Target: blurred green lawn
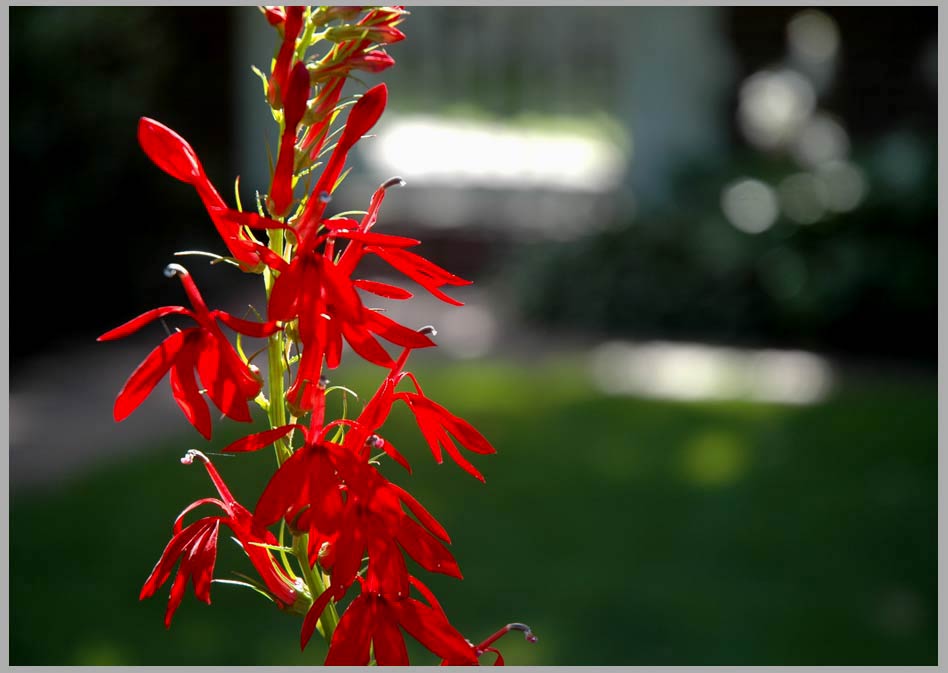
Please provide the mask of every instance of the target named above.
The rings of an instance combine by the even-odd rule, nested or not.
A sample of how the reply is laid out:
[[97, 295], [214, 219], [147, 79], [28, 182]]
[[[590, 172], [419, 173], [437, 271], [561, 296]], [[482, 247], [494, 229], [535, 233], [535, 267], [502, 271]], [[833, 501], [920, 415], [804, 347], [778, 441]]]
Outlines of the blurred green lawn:
[[[415, 367], [428, 394], [481, 429], [500, 451], [496, 456], [474, 457], [488, 479], [485, 487], [451, 463], [435, 466], [407, 412], [397, 411], [386, 433], [414, 465], [412, 478], [390, 463], [383, 469], [410, 489], [447, 526], [465, 581], [423, 575], [455, 623], [472, 640], [481, 639], [508, 621], [527, 621], [541, 638], [535, 646], [512, 634], [500, 642], [508, 663], [530, 665], [807, 665], [936, 665], [936, 547], [936, 379], [845, 386], [822, 405], [799, 407], [745, 403], [679, 403], [604, 396], [589, 386], [579, 361], [534, 367], [493, 362]], [[298, 648], [299, 620], [280, 613], [254, 593], [218, 583], [210, 607], [187, 595], [169, 632], [162, 627], [168, 584], [153, 600], [138, 602], [138, 591], [169, 537], [172, 520], [185, 505], [212, 492], [204, 470], [178, 463], [185, 450], [202, 446], [195, 432], [136, 453], [127, 461], [44, 494], [14, 499], [10, 509], [10, 663], [14, 665], [275, 665], [320, 663], [326, 649], [318, 636], [303, 655]], [[252, 507], [273, 465], [272, 451], [214, 460], [239, 499]], [[333, 380], [367, 394], [378, 384], [378, 371], [354, 370]], [[216, 576], [250, 567], [223, 535]], [[220, 424], [211, 452], [237, 437], [236, 424]], [[438, 663], [420, 651], [415, 663]]]

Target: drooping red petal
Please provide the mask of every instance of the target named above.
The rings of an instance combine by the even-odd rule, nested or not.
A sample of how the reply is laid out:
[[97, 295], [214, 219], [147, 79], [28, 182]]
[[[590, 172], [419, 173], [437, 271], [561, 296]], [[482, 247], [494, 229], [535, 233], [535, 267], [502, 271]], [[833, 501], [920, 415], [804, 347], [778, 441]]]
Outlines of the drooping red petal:
[[379, 605], [380, 618], [376, 621], [373, 637], [374, 651], [377, 666], [409, 666], [409, 658], [405, 642], [394, 615], [390, 613], [390, 608], [386, 605]]
[[343, 229], [332, 232], [332, 236], [360, 242], [366, 245], [379, 246], [383, 246], [395, 248], [405, 248], [414, 246], [420, 244], [419, 240], [407, 237], [394, 235], [371, 232], [363, 232]]
[[226, 453], [247, 452], [252, 452], [266, 447], [272, 444], [277, 440], [285, 436], [295, 429], [299, 429], [305, 433], [305, 426], [297, 424], [291, 424], [258, 433], [253, 434], [236, 441], [221, 450]]
[[349, 606], [343, 614], [338, 626], [333, 635], [325, 663], [327, 665], [365, 666], [369, 664], [370, 645], [374, 621], [377, 610], [377, 601], [372, 595], [360, 594]]
[[470, 646], [461, 634], [448, 622], [443, 613], [412, 598], [408, 598], [394, 603], [390, 606], [398, 616], [399, 622], [404, 629], [424, 646], [441, 658], [457, 661], [467, 661], [473, 663], [477, 661]]
[[269, 321], [262, 323], [255, 322], [242, 319], [220, 310], [216, 310], [211, 313], [212, 317], [218, 318], [222, 322], [235, 331], [246, 336], [258, 338], [263, 338], [275, 333], [281, 329], [276, 323], [276, 321]]
[[[206, 439], [210, 440], [212, 431], [210, 413], [208, 406], [201, 394], [194, 373], [195, 362], [192, 348], [184, 348], [172, 367], [170, 375], [170, 382], [174, 399], [188, 420]], [[192, 344], [196, 344], [196, 338], [199, 334], [198, 330], [189, 330], [188, 341]]]
[[436, 572], [460, 579], [464, 579], [455, 559], [439, 541], [410, 517], [404, 516], [400, 524], [400, 529], [397, 534], [396, 539], [409, 556], [430, 572]]
[[114, 418], [118, 423], [128, 417], [151, 392], [164, 375], [168, 372], [185, 343], [186, 332], [174, 332], [155, 348], [134, 371], [116, 398], [113, 411]]
[[274, 473], [260, 497], [254, 510], [254, 521], [258, 526], [263, 527], [269, 526], [283, 517], [291, 507], [297, 503], [297, 498], [308, 475], [307, 454], [305, 449], [296, 452]]
[[447, 532], [439, 522], [412, 496], [406, 490], [391, 482], [390, 486], [398, 496], [401, 502], [405, 504], [411, 513], [415, 515], [422, 524], [431, 532], [446, 543], [450, 544], [451, 540]]
[[147, 324], [162, 317], [173, 314], [183, 314], [191, 317], [195, 317], [192, 311], [182, 306], [167, 306], [157, 308], [150, 310], [107, 332], [97, 338], [97, 341], [104, 341], [113, 340], [125, 337], [136, 332]]
[[209, 526], [204, 536], [196, 543], [193, 556], [193, 564], [189, 564], [196, 597], [206, 603], [210, 605], [210, 589], [216, 557], [218, 533], [219, 529], [219, 519], [215, 519], [213, 525]]
[[268, 316], [270, 320], [277, 320], [288, 322], [294, 319], [298, 313], [298, 298], [301, 291], [300, 280], [304, 273], [305, 262], [302, 257], [296, 256], [286, 269], [282, 271], [273, 284], [268, 304]]
[[464, 304], [437, 289], [444, 285], [458, 286], [469, 285], [473, 282], [463, 279], [447, 271], [426, 259], [408, 250], [378, 246], [367, 246], [365, 251], [375, 254], [416, 282], [438, 298], [447, 303], [459, 306]]
[[357, 354], [364, 359], [381, 367], [391, 368], [395, 363], [387, 352], [369, 332], [358, 326], [354, 326], [348, 321], [343, 320], [340, 325], [346, 340]]
[[364, 310], [361, 317], [363, 322], [368, 329], [391, 342], [404, 347], [414, 349], [432, 347], [436, 345], [428, 336], [416, 330], [411, 329], [398, 323], [377, 311]]
[[234, 378], [225, 361], [222, 346], [216, 338], [209, 332], [203, 330], [199, 351], [196, 356], [197, 369], [208, 395], [217, 407], [226, 415], [234, 420], [247, 423], [252, 421], [247, 404], [246, 397], [242, 394], [238, 381]]
[[305, 616], [300, 635], [300, 642], [301, 650], [304, 650], [312, 636], [320, 617], [327, 606], [332, 596], [332, 589], [327, 589], [316, 599]]
[[184, 549], [202, 529], [202, 520], [190, 524], [187, 528], [175, 534], [165, 547], [158, 561], [147, 578], [140, 592], [140, 601], [154, 595], [159, 587], [165, 583], [170, 575], [175, 563]]
[[413, 473], [411, 467], [406, 458], [386, 439], [382, 438], [382, 450], [406, 470], [409, 474]]
[[385, 283], [362, 279], [357, 279], [353, 281], [353, 285], [358, 288], [386, 298], [398, 300], [405, 300], [410, 298], [414, 295], [405, 289]]

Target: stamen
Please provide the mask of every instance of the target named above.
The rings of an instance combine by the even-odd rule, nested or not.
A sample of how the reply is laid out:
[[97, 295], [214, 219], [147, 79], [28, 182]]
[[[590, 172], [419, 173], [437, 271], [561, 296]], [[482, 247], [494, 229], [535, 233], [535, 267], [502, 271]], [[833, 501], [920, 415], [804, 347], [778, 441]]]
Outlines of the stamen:
[[479, 656], [485, 652], [487, 648], [508, 632], [512, 630], [518, 630], [523, 632], [526, 641], [532, 643], [536, 643], [538, 639], [527, 624], [519, 623], [510, 623], [500, 629], [481, 643], [475, 648], [476, 654]]
[[430, 325], [426, 325], [416, 330], [421, 334], [428, 336], [433, 336], [431, 337], [437, 336], [437, 331], [434, 326]]
[[405, 186], [406, 184], [405, 180], [399, 176], [394, 176], [383, 183], [380, 187], [381, 189], [386, 190], [391, 187], [397, 187]]
[[192, 464], [195, 457], [200, 458], [205, 464], [210, 462], [206, 455], [200, 451], [195, 449], [192, 449], [187, 451], [185, 455], [180, 459], [181, 463], [185, 465], [189, 465]]
[[176, 263], [172, 263], [167, 265], [164, 270], [164, 275], [168, 278], [172, 278], [179, 274], [184, 275], [188, 275], [188, 271], [182, 266]]

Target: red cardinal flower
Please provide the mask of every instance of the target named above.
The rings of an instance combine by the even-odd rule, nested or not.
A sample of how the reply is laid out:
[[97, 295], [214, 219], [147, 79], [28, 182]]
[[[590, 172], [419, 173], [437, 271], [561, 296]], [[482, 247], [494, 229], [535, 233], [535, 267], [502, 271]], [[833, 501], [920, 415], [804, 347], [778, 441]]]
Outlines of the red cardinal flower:
[[270, 265], [279, 264], [282, 260], [265, 246], [251, 239], [243, 230], [244, 226], [263, 228], [285, 228], [284, 224], [270, 220], [246, 218], [251, 213], [240, 213], [229, 208], [212, 184], [192, 147], [176, 132], [154, 120], [144, 117], [139, 120], [138, 135], [139, 143], [145, 153], [157, 166], [170, 175], [193, 186], [197, 191], [222, 239], [233, 257], [250, 269], [257, 269], [265, 263]]
[[[170, 627], [173, 616], [183, 597], [188, 579], [192, 580], [195, 593], [198, 599], [210, 604], [210, 589], [216, 557], [218, 535], [221, 524], [230, 528], [260, 575], [273, 598], [280, 607], [293, 605], [298, 594], [292, 583], [277, 567], [269, 551], [260, 544], [276, 545], [277, 541], [272, 534], [255, 524], [249, 511], [237, 502], [208, 458], [199, 451], [191, 450], [182, 459], [182, 463], [190, 464], [196, 456], [203, 461], [210, 477], [218, 491], [220, 498], [206, 498], [191, 504], [182, 511], [174, 522], [173, 536], [140, 591], [140, 600], [151, 597], [167, 581], [176, 562], [182, 559], [171, 589], [165, 620], [166, 627]], [[207, 516], [183, 528], [183, 519], [186, 514], [204, 504], [215, 504], [224, 512], [224, 516]]]
[[[332, 638], [325, 665], [366, 666], [370, 661], [370, 647], [374, 646], [375, 661], [379, 665], [409, 665], [409, 660], [401, 628], [407, 632], [425, 647], [452, 665], [477, 664], [477, 657], [471, 646], [449, 622], [443, 611], [429, 591], [415, 578], [411, 577], [411, 584], [428, 599], [431, 605], [409, 596], [407, 592], [390, 592], [372, 575], [365, 581], [359, 580], [363, 590], [348, 606]], [[301, 635], [301, 645], [304, 649], [315, 627], [316, 621], [328, 601], [329, 590], [316, 601], [308, 614]]]
[[[407, 570], [394, 559], [399, 547], [427, 570], [462, 578], [456, 562], [444, 545], [451, 543], [447, 532], [421, 504], [403, 489], [385, 479], [350, 443], [336, 444], [323, 439], [336, 422], [317, 433], [298, 425], [290, 425], [249, 436], [225, 448], [225, 452], [257, 451], [298, 428], [307, 440], [274, 474], [256, 505], [254, 518], [260, 526], [268, 526], [283, 518], [295, 529], [309, 532], [316, 543], [330, 542], [331, 557], [322, 561], [325, 568], [332, 569], [334, 592], [338, 601], [355, 579], [366, 551], [372, 559], [390, 559], [384, 565], [392, 570], [385, 580], [392, 586], [407, 582]], [[346, 438], [362, 436], [352, 432]], [[419, 520], [408, 515], [405, 508]]]
[[150, 322], [167, 315], [182, 314], [191, 317], [198, 323], [197, 327], [174, 332], [149, 354], [131, 375], [115, 401], [114, 414], [115, 421], [122, 421], [140, 405], [169, 370], [174, 399], [193, 426], [207, 438], [211, 438], [211, 421], [208, 407], [201, 394], [194, 375], [196, 369], [209, 397], [224, 414], [237, 421], [251, 422], [247, 401], [254, 398], [261, 390], [262, 382], [240, 358], [221, 331], [218, 320], [241, 334], [253, 337], [266, 337], [280, 329], [274, 322], [256, 323], [237, 318], [223, 311], [208, 309], [189, 273], [181, 265], [173, 264], [166, 268], [166, 275], [179, 277], [191, 302], [193, 311], [181, 306], [170, 306], [153, 309], [100, 336], [97, 341], [115, 340], [134, 333]]
[[[425, 396], [416, 378], [409, 372], [403, 370], [411, 349], [406, 349], [369, 402], [357, 421], [347, 423], [363, 433], [360, 438], [376, 432], [384, 422], [394, 402], [401, 400], [409, 407], [437, 462], [442, 463], [444, 450], [465, 471], [483, 482], [484, 477], [460, 452], [452, 437], [456, 438], [463, 446], [475, 453], [486, 455], [496, 453], [495, 449], [486, 438], [469, 423]], [[382, 449], [409, 471], [410, 467], [403, 457], [385, 440], [376, 436], [378, 447]], [[413, 383], [417, 392], [397, 391], [397, 386], [406, 376]]]

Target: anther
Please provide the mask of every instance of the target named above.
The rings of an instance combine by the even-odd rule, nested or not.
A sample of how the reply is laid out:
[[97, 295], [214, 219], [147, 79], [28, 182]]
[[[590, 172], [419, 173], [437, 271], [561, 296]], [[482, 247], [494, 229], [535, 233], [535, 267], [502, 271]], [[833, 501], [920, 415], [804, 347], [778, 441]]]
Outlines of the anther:
[[406, 184], [405, 180], [399, 176], [394, 176], [383, 183], [380, 187], [381, 189], [386, 190], [391, 187], [397, 187], [405, 186]]
[[172, 278], [179, 274], [183, 275], [187, 275], [188, 271], [182, 266], [176, 263], [172, 263], [167, 265], [163, 271], [164, 275], [168, 278]]
[[371, 434], [366, 440], [366, 445], [372, 449], [377, 450], [383, 448], [384, 444], [384, 440], [380, 436], [376, 434]]
[[325, 390], [329, 386], [330, 380], [327, 376], [320, 376], [318, 383], [319, 390]]
[[181, 463], [185, 465], [189, 465], [192, 464], [195, 457], [200, 458], [203, 462], [208, 463], [210, 462], [206, 455], [200, 451], [195, 449], [192, 449], [187, 451], [185, 455], [180, 459]]
[[324, 191], [319, 194], [319, 198], [320, 202], [324, 204], [328, 204], [331, 200], [331, 196], [328, 192]]
[[433, 336], [431, 337], [437, 336], [437, 331], [434, 326], [430, 325], [426, 325], [416, 330], [421, 334], [428, 336]]

